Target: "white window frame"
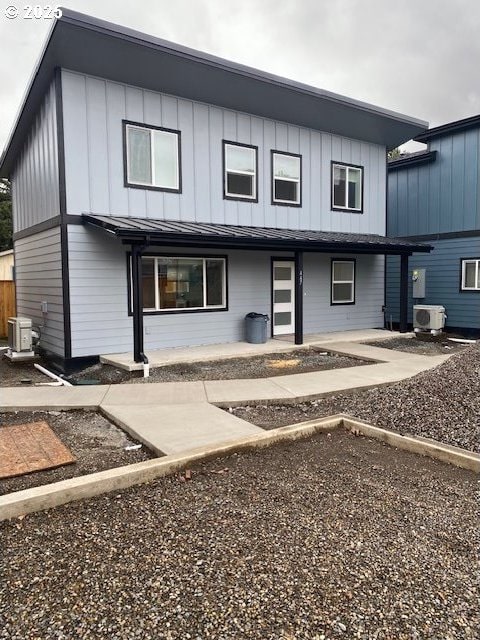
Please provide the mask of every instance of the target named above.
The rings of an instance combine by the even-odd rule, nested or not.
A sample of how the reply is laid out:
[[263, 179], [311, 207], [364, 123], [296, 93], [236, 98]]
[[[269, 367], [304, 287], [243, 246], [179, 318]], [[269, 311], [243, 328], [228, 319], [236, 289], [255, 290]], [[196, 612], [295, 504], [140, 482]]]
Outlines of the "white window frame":
[[[223, 140], [224, 188], [224, 198], [229, 199], [253, 201], [254, 202], [258, 201], [257, 192], [258, 170], [258, 147], [252, 145]], [[228, 147], [232, 148], [239, 147], [248, 149], [252, 151], [254, 156], [254, 171], [228, 170], [228, 156], [227, 149]], [[234, 193], [230, 193], [228, 190], [228, 173], [238, 175], [247, 175], [253, 177], [253, 195], [246, 195]]]
[[[364, 169], [362, 166], [350, 165], [339, 162], [332, 162], [331, 179], [331, 206], [332, 210], [349, 211], [360, 213], [363, 212], [363, 174]], [[355, 171], [360, 172], [360, 179], [359, 183], [360, 187], [360, 207], [348, 207], [348, 195], [349, 173], [351, 171]], [[335, 204], [335, 168], [344, 169], [346, 172], [346, 177], [345, 200], [343, 205]]]
[[[181, 132], [176, 130], [133, 123], [124, 121], [125, 131], [125, 151], [126, 173], [126, 187], [138, 187], [178, 193], [181, 191], [181, 177], [180, 156]], [[158, 131], [176, 137], [176, 163], [175, 174], [176, 180], [175, 187], [168, 185], [163, 185], [159, 182], [156, 182], [154, 155], [154, 132]], [[129, 131], [133, 129], [149, 132], [150, 144], [150, 157], [152, 181], [150, 182], [135, 181], [131, 179], [130, 174], [129, 140], [128, 141]]]
[[[163, 313], [187, 313], [194, 311], [227, 310], [227, 258], [219, 256], [185, 255], [181, 256], [169, 255], [142, 255], [142, 260], [153, 259], [154, 263], [155, 297], [155, 308], [143, 308], [143, 312], [147, 314], [150, 313], [158, 314]], [[158, 283], [159, 263], [162, 260], [183, 260], [194, 259], [203, 261], [203, 294], [204, 306], [200, 307], [191, 307], [185, 308], [181, 307], [169, 308], [160, 308], [160, 295]], [[207, 261], [217, 261], [223, 263], [222, 305], [206, 305], [207, 297], [207, 282], [206, 265]], [[130, 287], [131, 291], [130, 302], [131, 309], [133, 309], [133, 289], [132, 270], [130, 267]]]
[[[332, 259], [331, 266], [331, 305], [339, 305], [346, 304], [350, 305], [355, 304], [355, 290], [356, 268], [356, 261], [353, 259]], [[352, 280], [335, 280], [335, 264], [349, 264], [353, 266], [352, 276]], [[335, 300], [334, 287], [337, 284], [351, 284], [351, 298], [348, 300]]]
[[[480, 291], [480, 277], [479, 272], [480, 258], [461, 258], [461, 291]], [[467, 263], [471, 263], [475, 264], [475, 287], [468, 287], [465, 285], [466, 273], [466, 267]]]
[[[272, 204], [278, 204], [301, 207], [301, 191], [302, 169], [302, 159], [301, 155], [297, 154], [272, 150]], [[299, 166], [299, 178], [292, 178], [276, 175], [275, 164], [276, 156], [285, 156], [298, 160]], [[297, 184], [297, 196], [296, 200], [291, 200], [277, 199], [275, 196], [275, 185], [277, 180], [285, 182], [292, 182]]]

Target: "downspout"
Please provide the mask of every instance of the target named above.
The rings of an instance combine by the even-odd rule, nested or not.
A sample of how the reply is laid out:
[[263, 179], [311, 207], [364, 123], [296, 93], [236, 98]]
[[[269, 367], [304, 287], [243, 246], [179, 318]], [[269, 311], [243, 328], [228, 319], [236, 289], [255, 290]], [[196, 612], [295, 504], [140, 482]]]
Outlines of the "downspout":
[[136, 244], [132, 243], [131, 247], [132, 253], [132, 286], [133, 308], [133, 343], [134, 359], [135, 363], [143, 363], [144, 378], [149, 376], [149, 364], [148, 359], [144, 352], [144, 337], [143, 314], [142, 268], [142, 254], [148, 243], [140, 244]]

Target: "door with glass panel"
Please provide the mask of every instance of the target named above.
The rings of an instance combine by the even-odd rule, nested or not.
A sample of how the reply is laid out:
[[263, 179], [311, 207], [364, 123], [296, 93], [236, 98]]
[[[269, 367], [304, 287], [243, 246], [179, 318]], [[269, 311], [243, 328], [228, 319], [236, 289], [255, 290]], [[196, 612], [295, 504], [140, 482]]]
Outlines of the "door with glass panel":
[[272, 284], [273, 298], [273, 336], [290, 334], [294, 333], [294, 261], [273, 261], [273, 280]]

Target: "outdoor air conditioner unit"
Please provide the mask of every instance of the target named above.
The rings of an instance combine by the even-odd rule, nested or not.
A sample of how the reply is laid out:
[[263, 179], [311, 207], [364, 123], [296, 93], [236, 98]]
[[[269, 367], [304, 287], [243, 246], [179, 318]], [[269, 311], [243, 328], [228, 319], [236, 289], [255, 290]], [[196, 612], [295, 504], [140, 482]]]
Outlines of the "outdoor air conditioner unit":
[[12, 317], [8, 319], [8, 350], [6, 354], [7, 357], [13, 360], [28, 359], [35, 355], [32, 349], [33, 338], [32, 327], [32, 320], [24, 317]]
[[446, 315], [444, 306], [438, 305], [415, 305], [413, 308], [413, 325], [415, 331], [424, 331], [439, 332], [444, 328]]

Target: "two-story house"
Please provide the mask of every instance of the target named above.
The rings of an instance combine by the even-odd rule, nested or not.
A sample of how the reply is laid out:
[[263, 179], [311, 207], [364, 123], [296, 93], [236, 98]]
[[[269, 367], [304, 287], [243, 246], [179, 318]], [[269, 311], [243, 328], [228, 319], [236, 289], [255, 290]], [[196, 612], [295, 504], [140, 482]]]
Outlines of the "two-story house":
[[[412, 321], [413, 304], [441, 305], [446, 308], [446, 329], [466, 334], [480, 335], [480, 114], [430, 129], [415, 139], [428, 145], [426, 150], [403, 156], [388, 163], [388, 212], [387, 233], [417, 242], [426, 242], [434, 247], [433, 253], [413, 257], [410, 262], [410, 276], [414, 271], [422, 275], [423, 283], [421, 288], [422, 298], [414, 298], [411, 283], [409, 289], [409, 321]], [[399, 260], [390, 256], [388, 260], [387, 281], [387, 316], [399, 322], [398, 284], [399, 280]]]
[[136, 362], [143, 362], [150, 349], [244, 340], [244, 315], [251, 311], [270, 314], [272, 336], [294, 334], [297, 345], [307, 333], [383, 327], [385, 255], [401, 256], [402, 277], [398, 292], [401, 308], [402, 330], [406, 330], [408, 255], [431, 247], [386, 235], [386, 151], [427, 129], [425, 122], [208, 55], [65, 9], [62, 16], [53, 26], [0, 164], [0, 175], [12, 179], [18, 314], [33, 318], [42, 328], [43, 350], [66, 368], [112, 353], [133, 351]]

